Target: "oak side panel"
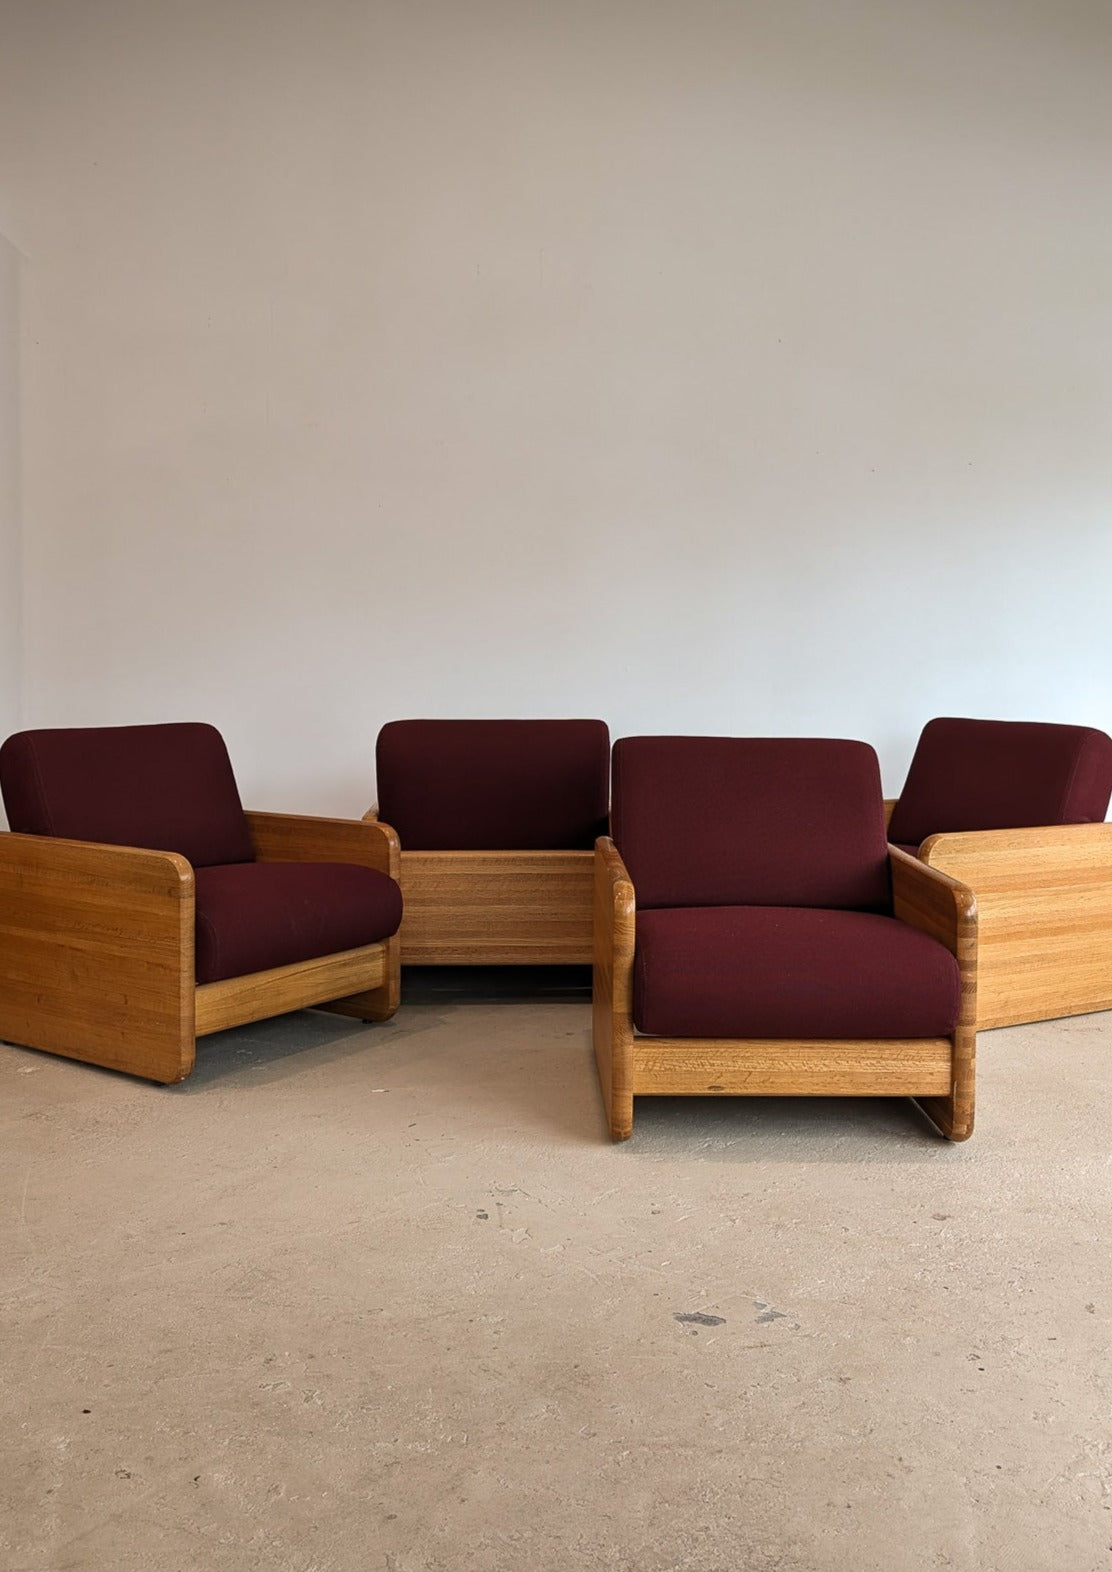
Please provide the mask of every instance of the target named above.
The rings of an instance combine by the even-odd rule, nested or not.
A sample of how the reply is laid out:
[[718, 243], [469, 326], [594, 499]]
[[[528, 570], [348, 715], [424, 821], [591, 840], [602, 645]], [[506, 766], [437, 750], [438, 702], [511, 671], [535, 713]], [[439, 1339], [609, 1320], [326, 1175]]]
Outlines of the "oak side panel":
[[345, 1000], [345, 996], [374, 990], [382, 986], [387, 964], [386, 945], [377, 944], [247, 975], [201, 985], [196, 988], [196, 1033], [197, 1037], [296, 1010]]
[[1112, 824], [1086, 824], [1025, 829], [941, 834], [929, 838], [919, 851], [922, 860], [971, 886], [976, 891], [979, 919], [977, 1026], [983, 1029], [1112, 1008]]
[[185, 1079], [194, 1063], [194, 880], [186, 859], [170, 853], [7, 833], [0, 834], [0, 1038], [169, 1084]]
[[400, 875], [405, 911], [401, 932], [402, 964], [590, 964], [592, 960], [592, 889], [593, 851], [409, 851], [402, 849]]
[[635, 938], [635, 895], [630, 877], [611, 837], [599, 838], [594, 855], [593, 1043], [602, 1094], [612, 1140], [626, 1140], [632, 1135], [634, 1086], [632, 1005]]

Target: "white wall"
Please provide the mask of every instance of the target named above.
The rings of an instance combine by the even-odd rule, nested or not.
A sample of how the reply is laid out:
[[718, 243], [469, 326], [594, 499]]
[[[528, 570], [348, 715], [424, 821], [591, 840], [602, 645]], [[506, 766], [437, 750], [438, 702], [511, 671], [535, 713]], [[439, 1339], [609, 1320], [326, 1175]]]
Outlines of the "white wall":
[[[0, 739], [19, 727], [21, 716], [21, 620], [22, 616], [19, 436], [19, 339], [18, 254], [0, 234]], [[0, 804], [0, 825], [6, 823]]]
[[1109, 7], [1068, 0], [559, 0], [52, 0], [0, 0], [0, 222], [24, 253], [25, 719], [46, 725], [207, 716], [225, 728], [247, 795], [255, 804], [357, 812], [371, 799], [373, 735], [387, 717], [416, 714], [601, 714], [616, 731], [829, 732], [873, 739], [895, 790], [921, 722], [939, 712], [1112, 723], [1112, 529]]

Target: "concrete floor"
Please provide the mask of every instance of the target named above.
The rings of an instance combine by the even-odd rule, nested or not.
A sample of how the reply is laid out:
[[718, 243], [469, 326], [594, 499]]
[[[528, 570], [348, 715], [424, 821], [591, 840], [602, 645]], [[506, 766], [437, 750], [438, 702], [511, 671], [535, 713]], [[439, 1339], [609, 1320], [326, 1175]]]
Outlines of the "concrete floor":
[[397, 1020], [376, 1028], [308, 1012], [208, 1039], [191, 1081], [170, 1089], [2, 1046], [3, 1401], [0, 1428], [0, 1564], [6, 1572], [241, 1572], [913, 1572], [1112, 1572], [1112, 1014], [982, 1036], [978, 1132], [969, 1144], [947, 1147], [902, 1102], [677, 1101], [640, 1103], [632, 1143], [614, 1148], [604, 1136], [581, 981], [556, 979], [532, 1000], [489, 979], [467, 985], [445, 976], [414, 979]]

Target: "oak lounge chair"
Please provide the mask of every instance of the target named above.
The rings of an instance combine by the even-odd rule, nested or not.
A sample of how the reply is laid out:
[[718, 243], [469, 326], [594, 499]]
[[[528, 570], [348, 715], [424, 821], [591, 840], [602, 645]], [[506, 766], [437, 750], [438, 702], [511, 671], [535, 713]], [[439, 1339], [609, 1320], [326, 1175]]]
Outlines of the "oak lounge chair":
[[406, 905], [401, 938], [404, 964], [590, 964], [592, 956], [592, 878], [594, 841], [607, 827], [609, 788], [609, 732], [600, 720], [500, 720], [412, 719], [389, 722], [379, 733], [376, 750], [378, 805], [367, 816], [379, 814], [397, 829], [401, 844], [401, 882]]
[[957, 1142], [972, 1134], [974, 1110], [976, 919], [973, 894], [955, 881], [887, 844], [877, 756], [865, 743], [833, 740], [636, 737], [615, 743], [611, 838], [600, 838], [596, 850], [594, 1044], [612, 1138], [631, 1135], [634, 1100], [640, 1094], [912, 1096], [944, 1135]]
[[890, 815], [889, 840], [974, 888], [979, 912], [978, 1029], [984, 1029], [1112, 1008], [1112, 825], [1103, 822], [1112, 792], [1112, 738], [1092, 727], [937, 717], [924, 727], [902, 792]]
[[0, 747], [0, 783], [12, 833], [0, 833], [0, 1038], [170, 1084], [186, 1078], [194, 1066], [196, 1037], [287, 1011], [320, 1004], [369, 1020], [386, 1020], [397, 1009], [399, 967], [396, 935], [401, 915], [396, 836], [386, 825], [243, 811], [224, 741], [210, 725], [174, 724], [22, 732]]

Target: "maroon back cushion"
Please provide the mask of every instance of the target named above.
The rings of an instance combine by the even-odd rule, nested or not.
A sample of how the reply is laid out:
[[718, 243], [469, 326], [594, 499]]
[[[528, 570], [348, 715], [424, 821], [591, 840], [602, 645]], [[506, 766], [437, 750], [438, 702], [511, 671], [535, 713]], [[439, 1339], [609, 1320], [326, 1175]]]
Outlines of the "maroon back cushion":
[[600, 720], [402, 720], [385, 724], [377, 739], [378, 816], [397, 830], [403, 849], [588, 849], [607, 828], [609, 785], [609, 731]]
[[1093, 728], [1058, 724], [947, 718], [936, 718], [924, 727], [888, 830], [891, 841], [916, 845], [935, 833], [1103, 821], [1112, 795], [1112, 738]]
[[253, 846], [224, 741], [217, 729], [205, 724], [178, 724], [24, 731], [9, 737], [0, 749], [0, 787], [10, 825], [13, 831], [181, 853], [196, 867], [254, 860]]
[[637, 737], [618, 740], [613, 752], [612, 832], [632, 877], [639, 908], [726, 905], [754, 905], [890, 911], [890, 884], [879, 764], [873, 749], [863, 742], [819, 739], [748, 739], [701, 737]]

